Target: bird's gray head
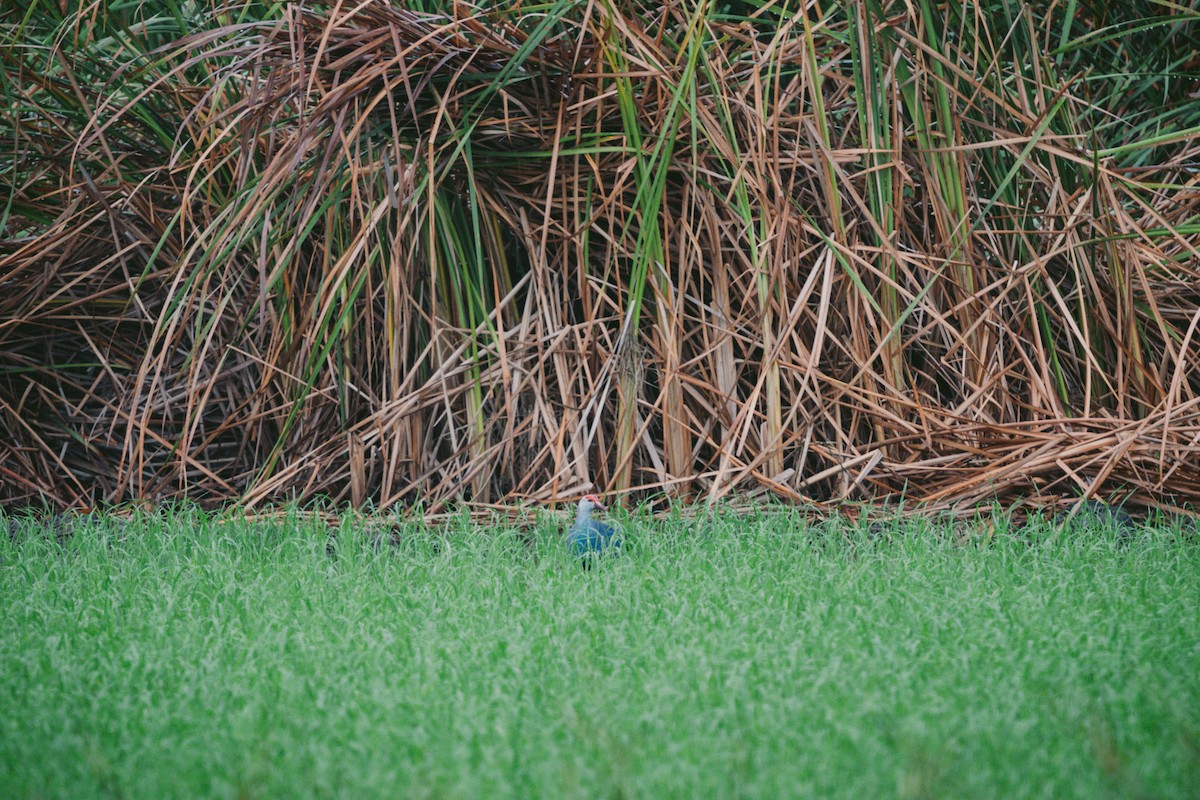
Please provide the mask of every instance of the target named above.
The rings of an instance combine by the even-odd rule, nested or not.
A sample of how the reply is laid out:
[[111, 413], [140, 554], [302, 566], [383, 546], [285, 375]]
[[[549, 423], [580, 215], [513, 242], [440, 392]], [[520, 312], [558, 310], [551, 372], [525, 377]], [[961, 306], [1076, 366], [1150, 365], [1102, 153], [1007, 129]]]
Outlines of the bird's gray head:
[[603, 512], [606, 508], [596, 495], [592, 494], [587, 494], [579, 501], [578, 510], [578, 517], [581, 519], [587, 519], [595, 508]]

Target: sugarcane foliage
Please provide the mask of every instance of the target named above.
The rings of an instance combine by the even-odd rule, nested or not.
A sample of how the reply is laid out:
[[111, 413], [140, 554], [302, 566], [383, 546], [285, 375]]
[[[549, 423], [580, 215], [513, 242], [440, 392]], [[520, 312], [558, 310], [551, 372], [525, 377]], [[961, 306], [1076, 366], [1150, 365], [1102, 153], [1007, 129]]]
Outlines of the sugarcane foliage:
[[1176, 504], [1200, 492], [1200, 275], [1198, 15], [1183, 3], [1069, 4], [1046, 11], [1011, 2], [644, 3], [625, 0], [477, 7], [462, 3], [317, 2], [220, 6], [191, 3], [87, 4], [70, 14], [46, 1], [4, 14], [0, 27], [4, 204], [0, 221], [0, 500], [65, 505], [185, 496], [252, 503], [317, 496], [373, 504], [546, 500], [592, 488], [706, 499], [758, 491], [819, 501], [903, 496], [939, 507], [1062, 493], [1134, 494], [1141, 502]]

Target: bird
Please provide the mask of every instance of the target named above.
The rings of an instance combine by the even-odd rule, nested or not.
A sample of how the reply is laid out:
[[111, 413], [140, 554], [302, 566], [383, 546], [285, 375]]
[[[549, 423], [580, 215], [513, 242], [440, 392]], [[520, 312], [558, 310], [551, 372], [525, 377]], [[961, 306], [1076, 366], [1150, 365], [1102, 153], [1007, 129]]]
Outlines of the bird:
[[605, 510], [605, 506], [595, 494], [587, 494], [579, 501], [576, 519], [567, 534], [567, 541], [571, 555], [581, 559], [586, 569], [590, 567], [593, 560], [606, 552], [615, 554], [620, 551], [621, 543], [617, 530], [611, 525], [591, 517], [593, 509]]

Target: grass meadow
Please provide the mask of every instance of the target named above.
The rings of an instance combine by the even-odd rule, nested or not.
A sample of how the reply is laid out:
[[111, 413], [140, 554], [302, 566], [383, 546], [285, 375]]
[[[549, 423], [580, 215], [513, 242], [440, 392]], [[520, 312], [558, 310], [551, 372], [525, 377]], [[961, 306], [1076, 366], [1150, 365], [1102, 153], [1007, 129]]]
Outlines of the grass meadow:
[[1193, 535], [1167, 526], [1140, 530], [1129, 540], [1101, 527], [998, 529], [989, 542], [914, 520], [871, 530], [837, 520], [815, 523], [782, 511], [693, 521], [629, 519], [627, 552], [586, 572], [568, 558], [555, 521], [547, 517], [532, 531], [478, 527], [464, 519], [440, 529], [398, 526], [388, 546], [350, 519], [335, 531], [300, 518], [222, 524], [197, 513], [83, 521], [61, 540], [25, 520], [0, 542], [0, 795], [7, 798], [298, 797], [524, 798], [753, 797], [1196, 798], [1200, 784], [1200, 550]]

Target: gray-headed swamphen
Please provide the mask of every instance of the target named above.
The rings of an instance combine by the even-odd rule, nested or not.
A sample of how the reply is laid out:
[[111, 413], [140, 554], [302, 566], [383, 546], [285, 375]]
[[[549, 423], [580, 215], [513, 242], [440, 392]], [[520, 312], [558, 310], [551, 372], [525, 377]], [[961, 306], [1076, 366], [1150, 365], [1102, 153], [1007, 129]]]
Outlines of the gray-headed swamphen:
[[580, 558], [585, 567], [590, 567], [593, 560], [604, 553], [617, 554], [621, 547], [621, 539], [616, 529], [611, 525], [593, 518], [592, 513], [596, 508], [602, 511], [606, 508], [595, 495], [590, 494], [583, 497], [579, 502], [576, 520], [568, 532], [567, 539], [570, 552], [574, 557]]

